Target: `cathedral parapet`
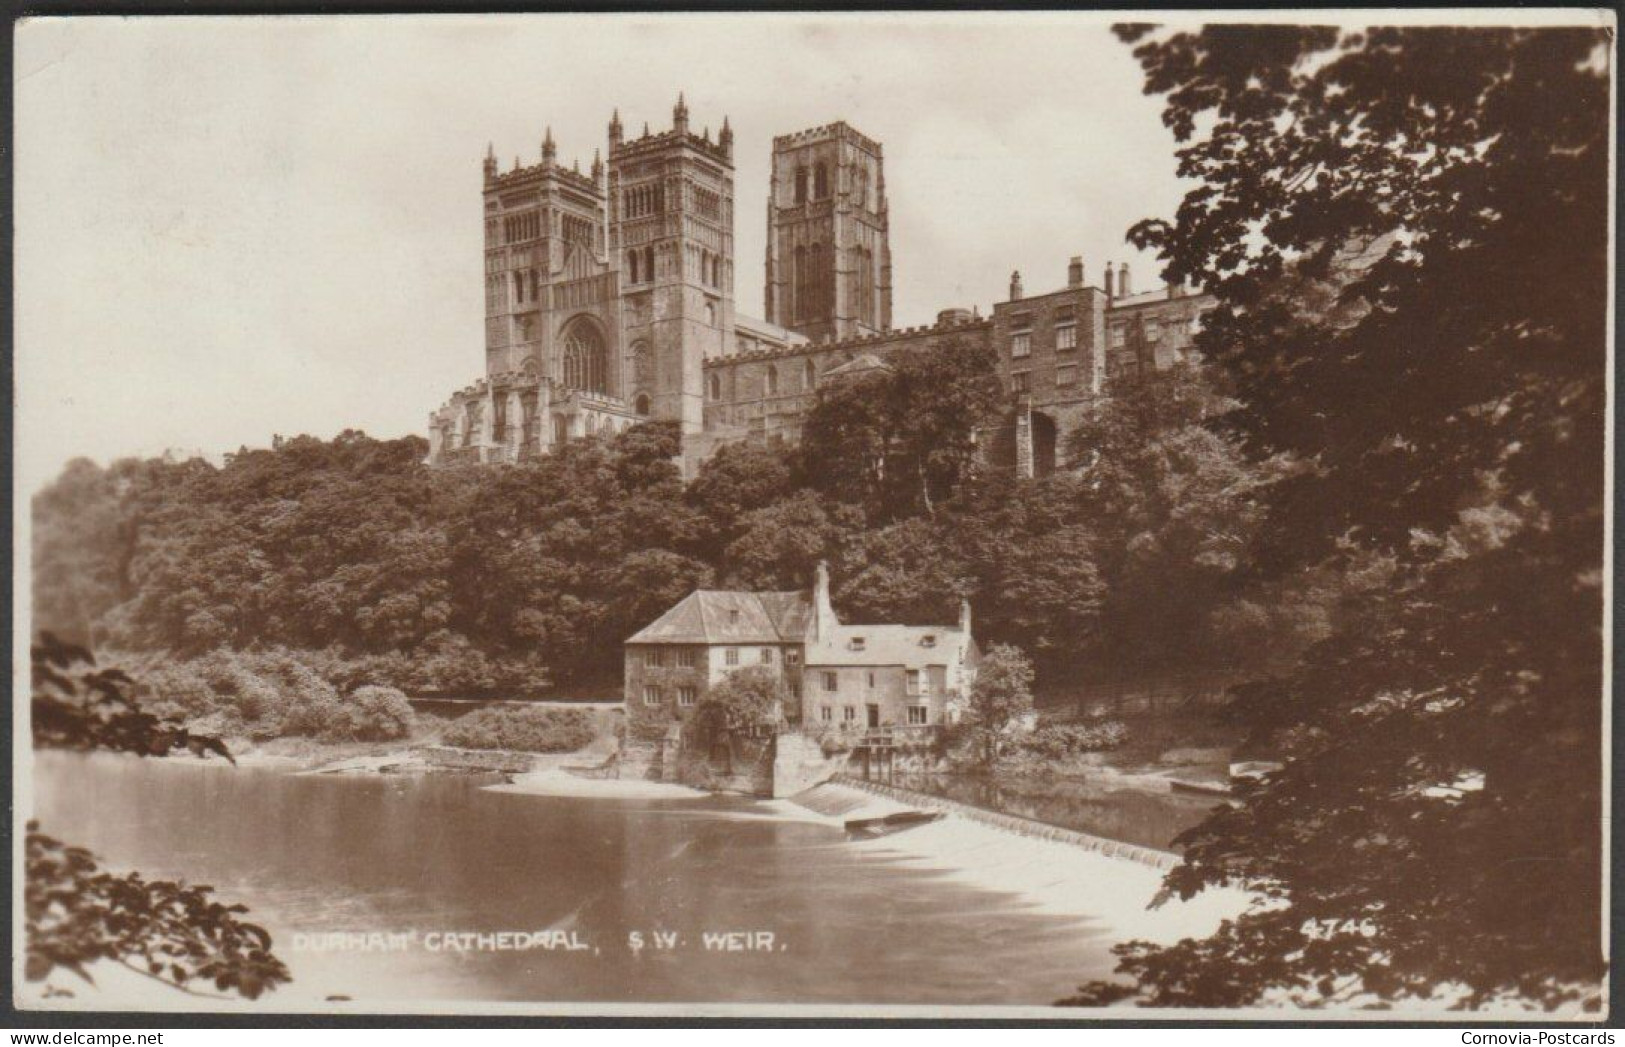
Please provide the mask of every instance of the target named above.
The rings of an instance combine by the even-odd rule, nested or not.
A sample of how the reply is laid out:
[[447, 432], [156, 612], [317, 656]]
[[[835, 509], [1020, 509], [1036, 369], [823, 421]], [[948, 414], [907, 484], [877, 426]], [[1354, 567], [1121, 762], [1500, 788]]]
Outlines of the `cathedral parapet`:
[[855, 143], [876, 155], [881, 155], [883, 151], [882, 145], [859, 132], [843, 121], [837, 121], [832, 123], [783, 135], [774, 136], [774, 149], [780, 149], [811, 141], [816, 141], [831, 137], [840, 137]]
[[860, 348], [865, 348], [906, 338], [927, 336], [951, 332], [991, 331], [993, 324], [991, 317], [951, 320], [934, 324], [913, 326], [837, 340], [805, 343], [782, 348], [762, 349], [709, 358], [704, 361], [705, 368], [724, 367], [743, 362], [812, 356]]
[[712, 158], [725, 165], [732, 167], [730, 152], [726, 145], [692, 133], [673, 130], [656, 134], [646, 133], [639, 138], [610, 144], [610, 156], [612, 160], [623, 160], [635, 158], [646, 153], [658, 153], [680, 143]]

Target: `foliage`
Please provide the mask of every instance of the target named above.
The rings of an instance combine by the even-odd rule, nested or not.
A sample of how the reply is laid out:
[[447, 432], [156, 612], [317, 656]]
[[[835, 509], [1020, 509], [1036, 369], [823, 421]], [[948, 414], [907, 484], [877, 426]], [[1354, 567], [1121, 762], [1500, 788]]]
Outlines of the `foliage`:
[[1020, 649], [1009, 645], [996, 645], [989, 650], [978, 665], [974, 682], [971, 687], [965, 722], [975, 734], [982, 750], [983, 763], [990, 765], [997, 760], [1001, 747], [1002, 737], [1033, 709], [1031, 686], [1034, 674], [1030, 661]]
[[782, 720], [788, 697], [784, 681], [776, 672], [763, 666], [752, 666], [729, 671], [722, 680], [710, 687], [695, 710], [696, 715], [703, 708], [719, 714], [726, 729], [750, 728], [772, 724]]
[[1198, 344], [1232, 382], [1239, 407], [1224, 420], [1255, 456], [1288, 455], [1300, 467], [1271, 490], [1254, 568], [1265, 579], [1309, 571], [1348, 580], [1326, 634], [1291, 670], [1248, 690], [1254, 725], [1287, 765], [1181, 839], [1186, 861], [1169, 875], [1166, 891], [1182, 898], [1221, 882], [1247, 887], [1268, 900], [1204, 939], [1121, 946], [1119, 970], [1135, 984], [1092, 983], [1070, 1002], [1101, 1003], [1130, 994], [1156, 1006], [1240, 1006], [1282, 996], [1304, 1002], [1434, 995], [1473, 1007], [1508, 994], [1551, 1007], [1592, 993], [1604, 969], [1601, 938], [1602, 524], [1607, 282], [1608, 38], [1604, 30], [1383, 28], [1354, 33], [1325, 28], [1235, 26], [1156, 36], [1129, 26], [1151, 92], [1165, 95], [1165, 121], [1182, 140], [1181, 174], [1199, 181], [1173, 223], [1143, 222], [1130, 235], [1163, 253], [1169, 278], [1195, 277], [1220, 299]]
[[60, 968], [93, 982], [86, 965], [106, 959], [185, 991], [195, 982], [211, 983], [218, 992], [234, 991], [251, 1000], [291, 979], [286, 966], [271, 953], [271, 936], [261, 926], [240, 919], [247, 907], [214, 902], [211, 887], [147, 880], [135, 872], [119, 876], [101, 870], [88, 850], [66, 845], [40, 832], [34, 821], [27, 827], [24, 912], [28, 933], [24, 975], [29, 981], [42, 981]]
[[953, 495], [976, 472], [976, 431], [993, 420], [1005, 399], [992, 350], [987, 344], [951, 337], [929, 351], [894, 355], [883, 370], [870, 371], [823, 384], [803, 429], [802, 468], [808, 485], [830, 496], [863, 507], [873, 520], [895, 520], [919, 513], [934, 514], [937, 503]]
[[[133, 872], [119, 877], [100, 869], [91, 853], [48, 837], [30, 820], [25, 843], [24, 910], [27, 940], [24, 977], [42, 982], [60, 967], [92, 981], [86, 965], [106, 959], [183, 990], [199, 979], [252, 999], [290, 979], [287, 968], [271, 952], [271, 936], [262, 928], [239, 918], [247, 908], [211, 900], [212, 888], [148, 880]], [[146, 756], [181, 750], [232, 757], [218, 738], [194, 734], [143, 711], [134, 699], [135, 681], [117, 669], [98, 670], [89, 652], [44, 632], [32, 649], [32, 713], [35, 746], [109, 750]]]
[[1038, 756], [1057, 760], [1088, 753], [1108, 751], [1121, 747], [1128, 738], [1128, 727], [1120, 721], [1103, 721], [1096, 723], [1061, 724], [1042, 727], [1020, 741], [1022, 748]]
[[406, 738], [411, 732], [414, 720], [413, 711], [405, 695], [396, 688], [372, 685], [360, 688], [338, 701], [323, 728], [322, 737], [331, 740], [362, 741], [382, 741]]
[[446, 729], [443, 737], [447, 744], [470, 749], [503, 750], [544, 753], [574, 752], [590, 744], [598, 734], [592, 715], [585, 710], [523, 705], [485, 706], [452, 722]]
[[35, 747], [114, 751], [159, 757], [174, 751], [189, 751], [200, 757], [212, 752], [236, 763], [219, 738], [190, 732], [186, 728], [145, 712], [134, 699], [135, 682], [119, 669], [97, 669], [93, 656], [84, 648], [63, 642], [47, 631], [31, 649], [32, 684], [31, 725]]

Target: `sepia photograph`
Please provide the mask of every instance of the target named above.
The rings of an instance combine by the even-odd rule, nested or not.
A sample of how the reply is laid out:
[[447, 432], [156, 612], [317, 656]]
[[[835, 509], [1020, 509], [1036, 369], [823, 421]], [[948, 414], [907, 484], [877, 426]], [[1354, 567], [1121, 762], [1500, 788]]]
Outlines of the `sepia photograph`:
[[120, 1011], [134, 1029], [169, 1016], [622, 1020], [1609, 1023], [1616, 19], [1612, 9], [1375, 10], [36, 16], [12, 22], [13, 411], [12, 1024], [57, 1028]]

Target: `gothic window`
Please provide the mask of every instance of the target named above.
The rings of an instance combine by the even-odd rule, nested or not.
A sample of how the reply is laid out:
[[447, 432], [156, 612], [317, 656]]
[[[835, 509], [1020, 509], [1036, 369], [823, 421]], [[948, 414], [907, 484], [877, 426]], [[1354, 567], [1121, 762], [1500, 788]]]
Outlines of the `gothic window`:
[[709, 326], [715, 326], [717, 322], [716, 304], [707, 301], [705, 308], [705, 313], [706, 321]]
[[765, 380], [766, 393], [770, 396], [778, 394], [778, 374], [775, 366], [769, 365], [766, 371]]
[[709, 379], [709, 389], [711, 400], [721, 400], [721, 385], [719, 375], [713, 373]]
[[815, 172], [814, 199], [823, 199], [828, 197], [830, 190], [828, 165], [824, 162], [820, 162], [816, 165]]
[[464, 447], [474, 446], [477, 439], [482, 420], [481, 401], [470, 401], [465, 407], [464, 426], [462, 443]]
[[562, 381], [567, 387], [599, 393], [608, 393], [607, 375], [608, 371], [604, 342], [595, 325], [583, 319], [571, 325], [566, 334], [562, 357]]
[[536, 270], [530, 270], [530, 300], [535, 301], [539, 299], [539, 272]]
[[795, 204], [802, 204], [806, 202], [808, 195], [808, 172], [806, 166], [798, 166], [795, 175]]
[[537, 437], [536, 428], [538, 400], [536, 394], [528, 394], [521, 397], [522, 425], [522, 441], [525, 446], [533, 446]]
[[516, 304], [524, 302], [524, 283], [521, 273], [516, 271], [512, 274], [514, 294], [514, 300]]
[[808, 359], [804, 365], [804, 376], [805, 388], [810, 391], [814, 388], [816, 381], [816, 368], [812, 360]]
[[635, 409], [638, 415], [646, 417], [650, 414], [651, 406], [650, 397], [646, 394], [641, 394], [636, 398], [635, 405]]
[[640, 259], [638, 250], [634, 249], [628, 252], [629, 276], [630, 283], [640, 283], [639, 268]]
[[561, 445], [569, 441], [569, 420], [568, 416], [556, 413], [553, 417], [554, 425], [554, 442]]

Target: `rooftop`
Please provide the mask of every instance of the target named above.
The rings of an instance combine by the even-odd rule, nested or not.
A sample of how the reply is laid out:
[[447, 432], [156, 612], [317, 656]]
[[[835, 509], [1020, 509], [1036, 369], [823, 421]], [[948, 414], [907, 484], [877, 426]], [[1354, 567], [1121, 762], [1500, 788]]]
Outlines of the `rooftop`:
[[745, 644], [801, 642], [806, 633], [812, 612], [811, 596], [807, 591], [765, 592], [698, 590], [681, 600], [654, 622], [626, 640], [626, 644]]

